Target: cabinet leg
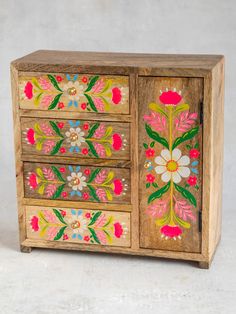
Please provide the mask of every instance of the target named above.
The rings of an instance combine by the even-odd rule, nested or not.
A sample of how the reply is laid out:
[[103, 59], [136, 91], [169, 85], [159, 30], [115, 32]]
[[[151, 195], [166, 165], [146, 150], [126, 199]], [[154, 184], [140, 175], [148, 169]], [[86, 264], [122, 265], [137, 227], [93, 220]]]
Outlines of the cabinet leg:
[[32, 249], [33, 248], [21, 245], [20, 248], [21, 252], [26, 253], [31, 253]]
[[199, 268], [204, 269], [209, 269], [210, 267], [210, 262], [202, 261], [201, 261], [198, 263], [199, 267]]

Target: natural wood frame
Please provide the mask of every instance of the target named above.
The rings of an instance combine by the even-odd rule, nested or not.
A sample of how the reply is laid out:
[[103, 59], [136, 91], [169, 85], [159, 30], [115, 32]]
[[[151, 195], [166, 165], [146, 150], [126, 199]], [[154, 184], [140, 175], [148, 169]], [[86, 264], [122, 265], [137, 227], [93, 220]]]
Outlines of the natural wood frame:
[[[30, 252], [32, 247], [36, 247], [114, 253], [151, 256], [194, 261], [198, 261], [201, 268], [209, 268], [211, 262], [220, 239], [221, 230], [221, 204], [223, 149], [223, 122], [224, 74], [224, 56], [212, 56], [212, 64], [208, 64], [204, 67], [204, 57], [198, 56], [203, 59], [201, 65], [184, 66], [187, 56], [171, 56], [176, 58], [176, 66], [168, 67], [168, 56], [159, 55], [163, 59], [163, 64], [155, 65], [155, 62], [143, 61], [144, 65], [125, 66], [126, 60], [123, 65], [85, 64], [62, 64], [56, 65], [50, 62], [46, 64], [41, 63], [27, 62], [27, 55], [24, 61], [20, 59], [11, 63], [12, 96], [15, 144], [16, 174], [19, 228], [21, 251]], [[97, 115], [93, 113], [73, 113], [73, 119], [79, 118], [109, 121], [125, 121], [131, 123], [131, 145], [132, 149], [131, 162], [123, 161], [116, 165], [120, 167], [131, 167], [131, 205], [124, 205], [124, 211], [131, 212], [131, 248], [125, 248], [106, 246], [51, 242], [39, 240], [35, 241], [26, 238], [26, 233], [24, 205], [45, 205], [49, 203], [53, 206], [76, 207], [91, 208], [91, 203], [56, 201], [35, 200], [24, 198], [23, 171], [23, 161], [30, 161], [32, 156], [21, 156], [20, 117], [42, 117], [46, 118], [55, 117], [55, 112], [39, 112], [32, 110], [20, 110], [18, 102], [18, 76], [21, 71], [44, 72], [73, 72], [94, 73], [116, 75], [129, 75], [130, 93], [130, 114], [126, 115], [110, 114]], [[138, 96], [137, 84], [139, 76], [151, 76], [200, 77], [204, 79], [204, 92], [203, 157], [202, 232], [202, 250], [200, 254], [158, 250], [142, 249], [139, 246], [139, 204], [137, 192], [138, 188], [138, 114], [137, 110]], [[114, 211], [117, 206], [113, 204], [99, 204], [95, 207]], [[71, 112], [60, 113], [60, 118], [68, 118], [72, 116]], [[103, 165], [116, 166], [114, 160], [104, 161]], [[70, 158], [64, 158], [59, 162], [68, 162]], [[35, 54], [44, 53], [39, 51]]]

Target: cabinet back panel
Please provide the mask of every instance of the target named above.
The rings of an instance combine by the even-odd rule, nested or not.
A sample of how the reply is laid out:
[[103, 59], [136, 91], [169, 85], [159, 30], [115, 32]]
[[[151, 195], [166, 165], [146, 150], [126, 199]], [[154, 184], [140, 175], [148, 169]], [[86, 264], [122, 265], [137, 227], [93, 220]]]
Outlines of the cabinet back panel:
[[191, 252], [201, 252], [201, 237], [199, 215], [202, 202], [202, 130], [201, 111], [203, 96], [203, 79], [197, 78], [140, 77], [138, 86], [139, 90], [139, 166], [140, 175], [139, 186], [140, 220], [140, 247], [147, 248]]

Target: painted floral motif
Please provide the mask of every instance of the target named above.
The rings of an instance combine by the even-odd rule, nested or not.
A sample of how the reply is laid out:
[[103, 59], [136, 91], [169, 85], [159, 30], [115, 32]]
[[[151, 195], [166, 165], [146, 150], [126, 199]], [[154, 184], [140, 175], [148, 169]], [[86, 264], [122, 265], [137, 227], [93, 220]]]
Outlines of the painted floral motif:
[[103, 76], [79, 75], [78, 74], [72, 75], [67, 74], [57, 75], [47, 74], [49, 75], [43, 75], [39, 77], [26, 78], [22, 81], [21, 90], [21, 100], [32, 100], [35, 106], [45, 110], [65, 110], [71, 107], [75, 108], [79, 111], [108, 112], [112, 107], [120, 106], [128, 103], [128, 78]]
[[77, 146], [80, 147], [83, 142], [85, 142], [84, 134], [86, 134], [79, 128], [70, 128], [69, 131], [68, 131], [65, 133], [68, 139], [67, 139], [71, 146], [73, 147]]
[[87, 185], [86, 181], [85, 183], [86, 177], [82, 175], [84, 174], [81, 172], [72, 172], [70, 176], [67, 177], [68, 182], [69, 182], [68, 184], [71, 188], [72, 190], [71, 195], [78, 194], [76, 195], [81, 196], [81, 192], [79, 192], [83, 190], [83, 188], [87, 186]]
[[84, 156], [88, 155], [89, 157], [104, 158], [111, 157], [113, 153], [119, 151], [121, 152], [127, 150], [127, 140], [124, 134], [114, 131], [113, 126], [108, 125], [101, 122], [91, 122], [76, 120], [78, 121], [53, 121], [43, 120], [43, 122], [37, 122], [32, 125], [32, 127], [28, 128], [24, 131], [26, 143], [34, 147], [37, 151], [41, 151], [45, 154], [50, 154], [50, 155], [74, 153], [82, 154]]
[[66, 166], [60, 167], [52, 165], [50, 166], [37, 167], [34, 172], [29, 172], [27, 178], [27, 184], [31, 190], [33, 190], [41, 196], [51, 199], [57, 199], [59, 198], [66, 199], [74, 197], [87, 201], [104, 202], [112, 201], [114, 196], [118, 197], [126, 194], [128, 187], [125, 178], [120, 178], [115, 176], [115, 172], [104, 168], [94, 168], [92, 171], [88, 168], [82, 168], [79, 166]]
[[33, 233], [38, 233], [40, 237], [47, 240], [58, 241], [58, 240], [65, 241], [77, 241], [86, 243], [108, 245], [113, 244], [114, 240], [125, 239], [128, 229], [125, 223], [118, 220], [114, 216], [109, 213], [101, 211], [84, 210], [80, 209], [79, 210], [73, 209], [69, 210], [53, 209], [39, 209], [30, 218], [29, 224]]
[[190, 169], [185, 166], [189, 166], [190, 160], [188, 156], [181, 156], [181, 152], [179, 149], [175, 148], [171, 153], [169, 150], [165, 149], [161, 151], [161, 156], [159, 156], [155, 158], [155, 163], [159, 166], [155, 167], [156, 174], [162, 174], [161, 178], [163, 182], [168, 182], [172, 179], [174, 183], [178, 183], [181, 181], [181, 177], [187, 178], [190, 174]]
[[[196, 125], [197, 117], [197, 113], [190, 113], [188, 104], [184, 103], [181, 93], [174, 90], [166, 90], [160, 94], [159, 100], [162, 104], [153, 103], [149, 103], [150, 115], [144, 115], [145, 127], [146, 132], [151, 141], [150, 143], [142, 143], [145, 149], [146, 159], [144, 163], [144, 167], [147, 171], [146, 178], [146, 189], [152, 188], [156, 189], [148, 196], [146, 213], [154, 219], [156, 223], [160, 228], [161, 235], [166, 239], [180, 239], [184, 229], [191, 228], [190, 222], [197, 220], [192, 207], [197, 207], [197, 201], [190, 189], [199, 189], [198, 180], [198, 169], [200, 153], [199, 148], [199, 144], [196, 137], [200, 127]], [[187, 144], [184, 148], [188, 150], [188, 155], [183, 154], [179, 146], [189, 141], [194, 142], [195, 137], [195, 144]], [[168, 138], [160, 134], [168, 134]], [[157, 182], [162, 182], [160, 187]]]

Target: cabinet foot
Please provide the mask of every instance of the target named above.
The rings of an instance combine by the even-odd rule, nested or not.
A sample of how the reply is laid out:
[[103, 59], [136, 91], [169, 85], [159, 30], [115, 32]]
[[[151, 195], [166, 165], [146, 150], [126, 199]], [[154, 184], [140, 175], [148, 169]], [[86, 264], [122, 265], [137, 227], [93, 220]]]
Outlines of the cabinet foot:
[[199, 268], [204, 269], [209, 269], [210, 267], [210, 262], [200, 261], [198, 264]]
[[31, 253], [32, 249], [33, 248], [21, 245], [20, 248], [21, 252], [26, 253]]

